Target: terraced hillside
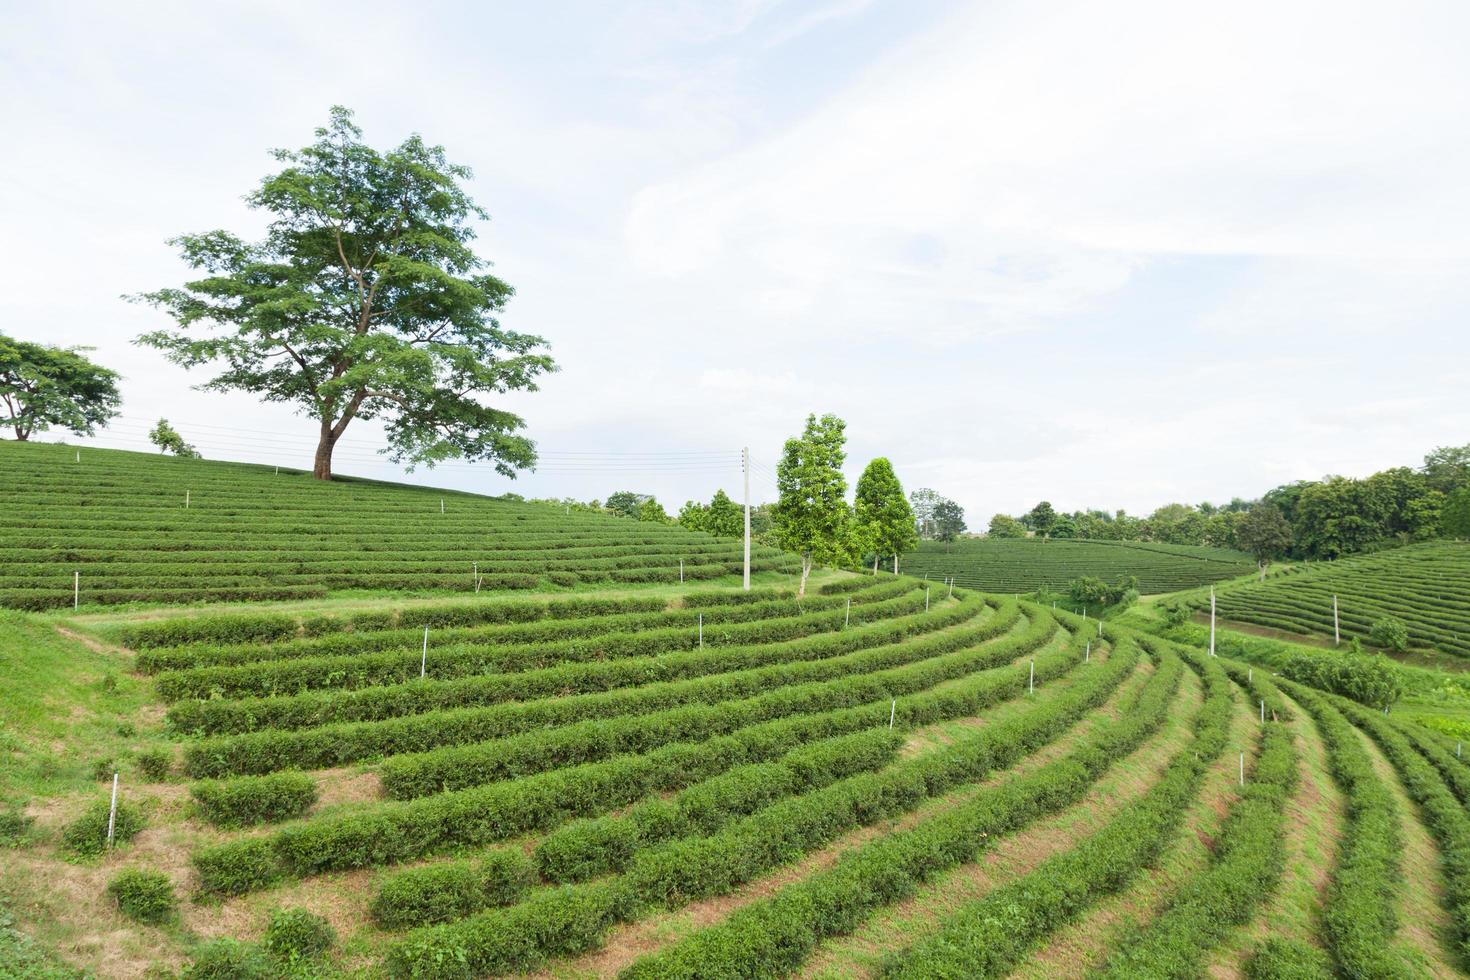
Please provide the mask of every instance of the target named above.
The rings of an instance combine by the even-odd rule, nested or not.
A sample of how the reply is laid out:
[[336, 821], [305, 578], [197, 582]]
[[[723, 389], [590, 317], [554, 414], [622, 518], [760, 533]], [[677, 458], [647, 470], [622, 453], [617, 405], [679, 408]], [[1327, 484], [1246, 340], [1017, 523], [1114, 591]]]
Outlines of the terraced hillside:
[[[743, 544], [677, 528], [425, 488], [347, 480], [321, 483], [300, 472], [116, 451], [0, 441], [0, 469], [7, 474], [6, 505], [0, 509], [0, 606], [29, 609], [71, 608], [79, 580], [81, 604], [319, 598], [341, 590], [476, 591], [709, 579], [741, 571]], [[756, 548], [752, 555], [754, 571], [792, 567], [778, 551]]]
[[[37, 823], [0, 870], [0, 889], [21, 923], [77, 962], [123, 978], [196, 960], [243, 975], [289, 975], [261, 933], [275, 908], [305, 909], [328, 919], [338, 939], [310, 975], [623, 977], [770, 976], [1181, 976], [1214, 975], [1403, 976], [1462, 972], [1470, 946], [1469, 767], [1423, 730], [1177, 645], [1006, 598], [903, 579], [822, 575], [815, 595], [690, 585], [655, 592], [484, 597], [161, 618], [112, 613], [75, 617], [8, 614], [29, 655], [14, 667], [36, 670], [53, 622], [93, 638], [54, 657], [75, 685], [132, 706], [99, 726], [75, 714], [12, 753], [14, 776], [0, 779], [11, 804], [26, 785], [47, 787], [25, 803]], [[103, 890], [122, 868], [159, 870], [180, 905], [159, 927], [127, 921]], [[102, 849], [107, 788], [65, 775], [97, 760], [50, 754], [83, 735], [121, 771], [122, 842]], [[111, 688], [86, 678], [87, 672], [116, 672]]]
[[1148, 594], [1177, 591], [1251, 573], [1255, 564], [1245, 555], [1224, 549], [1139, 542], [1121, 542], [1067, 539], [1037, 539], [969, 538], [950, 543], [924, 542], [917, 551], [904, 557], [901, 571], [935, 580], [953, 578], [958, 585], [994, 593], [1027, 593], [1046, 587], [1062, 591], [1072, 579], [1089, 575], [1112, 582], [1125, 575], [1137, 576], [1139, 591]]
[[1227, 619], [1308, 635], [1333, 636], [1333, 595], [1338, 597], [1338, 610], [1344, 641], [1355, 636], [1367, 643], [1372, 624], [1382, 617], [1393, 616], [1407, 625], [1412, 645], [1470, 657], [1470, 542], [1433, 542], [1325, 563], [1298, 566], [1260, 582], [1231, 587], [1217, 595], [1217, 612]]

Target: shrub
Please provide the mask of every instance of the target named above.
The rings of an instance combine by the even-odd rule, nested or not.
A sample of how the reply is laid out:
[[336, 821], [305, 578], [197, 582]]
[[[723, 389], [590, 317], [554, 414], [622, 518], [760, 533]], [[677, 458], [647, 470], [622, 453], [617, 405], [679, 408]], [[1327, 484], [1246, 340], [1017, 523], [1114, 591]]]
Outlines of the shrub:
[[200, 948], [193, 961], [182, 973], [183, 980], [266, 980], [272, 972], [265, 958], [256, 947], [228, 939], [214, 940]]
[[34, 819], [18, 810], [0, 810], [0, 846], [6, 846], [15, 847], [20, 846], [28, 835]]
[[157, 925], [171, 919], [176, 909], [176, 900], [171, 882], [164, 874], [156, 871], [128, 868], [118, 873], [107, 886], [107, 891], [124, 915], [138, 922]]
[[165, 749], [157, 748], [143, 751], [137, 757], [137, 764], [139, 769], [149, 780], [157, 782], [167, 778], [172, 765], [172, 754]]
[[325, 919], [301, 908], [280, 908], [273, 911], [264, 938], [265, 946], [272, 956], [290, 963], [314, 960], [326, 953], [335, 942], [335, 933]]
[[1403, 695], [1403, 674], [1396, 665], [1383, 655], [1361, 655], [1350, 653], [1300, 653], [1289, 656], [1282, 662], [1280, 672], [1286, 678], [1350, 698], [1363, 704], [1380, 709], [1391, 706]]
[[93, 765], [92, 778], [98, 781], [110, 781], [117, 770], [116, 763], [110, 756], [96, 761]]
[[522, 851], [504, 849], [490, 852], [478, 866], [468, 862], [456, 862], [408, 869], [387, 877], [369, 908], [374, 918], [384, 928], [396, 928], [454, 920], [488, 907], [510, 905], [521, 898], [536, 879], [533, 863]]
[[[74, 821], [62, 831], [62, 843], [67, 849], [84, 856], [94, 856], [103, 852], [107, 845], [107, 834], [110, 806], [110, 799], [103, 799], [94, 802]], [[119, 801], [114, 824], [114, 844], [123, 843], [133, 838], [146, 824], [141, 811], [131, 804], [124, 801]]]
[[283, 873], [269, 838], [246, 838], [196, 850], [192, 858], [204, 891], [230, 895], [240, 894], [267, 887], [281, 877]]
[[191, 787], [191, 794], [206, 820], [220, 827], [236, 827], [280, 821], [301, 815], [316, 801], [318, 794], [316, 783], [309, 775], [298, 771], [284, 771], [262, 776], [247, 776], [234, 779], [199, 783]]
[[1331, 961], [1325, 952], [1302, 942], [1273, 936], [1264, 942], [1250, 955], [1245, 964], [1245, 975], [1252, 980], [1329, 980], [1334, 976]]
[[1374, 622], [1370, 630], [1370, 638], [1374, 645], [1387, 650], [1402, 652], [1408, 649], [1409, 636], [1407, 626], [1399, 619], [1392, 617], [1382, 617]]

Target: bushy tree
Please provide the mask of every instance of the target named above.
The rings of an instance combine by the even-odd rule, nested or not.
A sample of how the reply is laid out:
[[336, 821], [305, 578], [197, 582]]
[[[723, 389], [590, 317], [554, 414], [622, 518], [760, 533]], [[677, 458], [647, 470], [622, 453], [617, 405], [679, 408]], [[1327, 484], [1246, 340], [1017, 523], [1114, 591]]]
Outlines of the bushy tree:
[[201, 456], [193, 446], [185, 442], [181, 435], [174, 429], [166, 419], [160, 418], [157, 424], [149, 433], [149, 440], [164, 453], [171, 452], [181, 458], [197, 459]]
[[535, 464], [536, 455], [521, 418], [482, 400], [514, 390], [535, 390], [537, 377], [556, 368], [541, 338], [504, 329], [497, 319], [513, 292], [472, 249], [475, 221], [488, 217], [461, 186], [472, 174], [416, 135], [384, 154], [363, 143], [350, 111], [336, 106], [313, 144], [297, 151], [274, 152], [286, 168], [266, 178], [246, 202], [272, 216], [264, 239], [253, 244], [223, 230], [174, 239], [184, 258], [203, 278], [136, 297], [169, 313], [178, 329], [149, 332], [137, 339], [184, 367], [219, 366], [203, 389], [250, 391], [269, 401], [291, 404], [315, 420], [319, 431], [313, 475], [330, 480], [334, 447], [354, 419], [380, 419], [386, 428], [389, 458], [413, 466], [457, 458], [487, 461], [506, 477]]
[[1470, 538], [1470, 485], [1466, 485], [1449, 494], [1441, 514], [1442, 527], [1445, 534], [1457, 538]]
[[935, 507], [933, 516], [934, 538], [944, 542], [953, 542], [966, 528], [963, 508], [956, 502], [947, 498], [941, 498]]
[[1057, 516], [1053, 507], [1049, 501], [1041, 501], [1022, 518], [1023, 523], [1038, 534], [1045, 536], [1049, 534]]
[[802, 567], [798, 595], [804, 597], [807, 580], [814, 564], [841, 565], [851, 561], [850, 513], [845, 498], [847, 486], [841, 469], [845, 459], [845, 423], [834, 415], [828, 414], [819, 418], [809, 414], [802, 436], [786, 440], [777, 468], [778, 500], [772, 512], [776, 536], [780, 546], [800, 556]]
[[1437, 448], [1425, 456], [1422, 472], [1430, 487], [1448, 495], [1464, 487], [1470, 487], [1470, 444], [1462, 446]]
[[988, 529], [988, 536], [998, 538], [1021, 538], [1026, 536], [1026, 529], [1019, 521], [1005, 514], [997, 513], [991, 519]]
[[1237, 532], [1238, 545], [1254, 557], [1260, 565], [1285, 556], [1293, 542], [1292, 529], [1279, 508], [1269, 503], [1262, 503], [1247, 512], [1241, 522]]
[[635, 512], [636, 519], [642, 522], [669, 524], [671, 520], [663, 507], [655, 498], [649, 497], [640, 504]]
[[707, 509], [706, 523], [704, 530], [717, 536], [735, 538], [744, 538], [744, 508], [732, 499], [722, 489], [715, 492]]
[[915, 516], [916, 527], [919, 535], [922, 539], [929, 540], [934, 538], [933, 523], [934, 509], [943, 498], [931, 488], [918, 488], [910, 494], [911, 508]]
[[1059, 515], [1053, 523], [1050, 530], [1050, 536], [1055, 538], [1064, 539], [1074, 538], [1078, 536], [1078, 524], [1072, 517], [1065, 515]]
[[1409, 642], [1408, 627], [1400, 619], [1385, 616], [1378, 619], [1371, 625], [1369, 638], [1374, 645], [1382, 649], [1398, 652], [1407, 651]]
[[604, 506], [606, 510], [617, 516], [630, 517], [636, 517], [638, 509], [644, 496], [630, 491], [618, 491], [608, 496]]
[[0, 333], [0, 406], [5, 412], [0, 424], [13, 431], [18, 441], [27, 441], [32, 434], [56, 427], [68, 430], [78, 435], [93, 435], [96, 427], [115, 417], [121, 400], [117, 388], [118, 374], [94, 363], [82, 355], [85, 347], [62, 348], [16, 340]]
[[892, 556], [894, 573], [898, 571], [900, 554], [917, 546], [918, 536], [914, 514], [889, 460], [881, 457], [871, 460], [856, 484], [854, 511], [854, 531], [858, 551], [873, 553], [875, 574], [881, 557]]

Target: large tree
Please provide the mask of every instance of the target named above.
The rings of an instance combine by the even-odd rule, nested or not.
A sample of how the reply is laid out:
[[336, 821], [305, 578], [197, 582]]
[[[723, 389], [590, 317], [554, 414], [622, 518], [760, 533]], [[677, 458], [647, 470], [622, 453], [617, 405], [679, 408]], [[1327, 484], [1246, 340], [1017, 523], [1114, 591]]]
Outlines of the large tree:
[[889, 460], [881, 457], [871, 460], [856, 484], [854, 511], [854, 529], [859, 549], [873, 553], [875, 573], [881, 556], [892, 556], [894, 574], [898, 572], [900, 554], [917, 546], [918, 540], [914, 514]]
[[1037, 533], [1044, 536], [1048, 534], [1057, 516], [1053, 507], [1049, 501], [1041, 501], [1032, 510], [1021, 518], [1024, 523]]
[[828, 414], [819, 418], [809, 414], [802, 436], [786, 440], [777, 469], [778, 500], [771, 514], [780, 546], [799, 555], [802, 568], [798, 595], [803, 596], [813, 564], [842, 564], [851, 560], [850, 513], [845, 497], [847, 486], [841, 469], [845, 459], [845, 423], [834, 415]]
[[16, 340], [0, 334], [0, 406], [6, 413], [0, 423], [13, 430], [18, 441], [27, 441], [35, 432], [43, 432], [54, 426], [82, 435], [92, 435], [96, 428], [117, 415], [120, 397], [117, 387], [118, 374], [83, 357], [84, 347], [62, 348]]
[[354, 419], [380, 419], [386, 428], [389, 458], [414, 466], [455, 458], [489, 461], [506, 477], [535, 464], [536, 454], [520, 417], [481, 400], [513, 390], [535, 390], [537, 377], [556, 368], [540, 338], [505, 330], [496, 319], [513, 292], [472, 249], [474, 221], [488, 217], [461, 186], [472, 174], [416, 135], [383, 154], [365, 144], [349, 110], [336, 106], [313, 144], [297, 151], [274, 151], [286, 168], [266, 178], [246, 202], [272, 216], [263, 240], [251, 243], [223, 230], [184, 236], [172, 241], [203, 278], [137, 297], [171, 314], [178, 329], [149, 332], [138, 339], [184, 367], [216, 365], [219, 373], [200, 387], [211, 390], [243, 390], [296, 407], [319, 423], [314, 476], [331, 479], [333, 449]]
[[1026, 534], [1026, 528], [1019, 521], [1005, 514], [997, 513], [992, 518], [989, 524], [988, 535], [993, 538], [1024, 538]]
[[956, 502], [947, 498], [942, 498], [935, 506], [933, 517], [934, 537], [943, 542], [953, 542], [966, 528], [963, 508]]
[[1262, 503], [1248, 511], [1236, 529], [1236, 538], [1240, 547], [1252, 555], [1261, 566], [1287, 554], [1293, 542], [1293, 536], [1291, 526], [1279, 508], [1272, 504]]

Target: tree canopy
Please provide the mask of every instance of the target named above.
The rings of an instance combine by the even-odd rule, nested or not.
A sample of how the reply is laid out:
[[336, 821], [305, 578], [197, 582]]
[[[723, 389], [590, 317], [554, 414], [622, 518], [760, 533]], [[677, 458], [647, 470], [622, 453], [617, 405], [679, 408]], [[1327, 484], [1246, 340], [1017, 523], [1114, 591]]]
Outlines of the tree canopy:
[[173, 362], [189, 368], [211, 365], [219, 371], [200, 387], [209, 390], [241, 390], [296, 407], [319, 423], [314, 475], [329, 480], [333, 449], [352, 421], [378, 418], [387, 432], [387, 456], [411, 467], [456, 458], [491, 462], [506, 477], [535, 464], [534, 444], [521, 433], [523, 418], [481, 400], [516, 390], [535, 390], [537, 377], [556, 368], [541, 338], [504, 329], [497, 319], [513, 292], [472, 249], [474, 221], [488, 217], [461, 186], [472, 174], [416, 134], [384, 154], [365, 144], [349, 110], [334, 106], [329, 123], [306, 148], [274, 151], [285, 168], [265, 178], [246, 202], [272, 216], [263, 240], [250, 243], [222, 229], [172, 240], [201, 279], [134, 297], [169, 313], [178, 327], [143, 334], [137, 342], [159, 349]]
[[1239, 546], [1250, 554], [1261, 564], [1284, 556], [1292, 546], [1293, 536], [1291, 526], [1277, 506], [1262, 503], [1249, 511], [1241, 522], [1237, 534]]
[[0, 406], [6, 413], [0, 423], [13, 431], [18, 441], [26, 441], [35, 433], [58, 427], [80, 435], [93, 435], [96, 428], [116, 416], [121, 400], [117, 387], [118, 375], [83, 356], [84, 347], [63, 348], [16, 340], [0, 333]]
[[889, 460], [879, 457], [870, 462], [858, 480], [855, 491], [854, 518], [855, 543], [857, 550], [873, 554], [875, 571], [880, 558], [892, 556], [895, 575], [899, 566], [899, 555], [917, 546], [918, 540], [914, 514]]
[[1026, 536], [1026, 530], [1023, 524], [1015, 519], [1005, 514], [997, 513], [992, 518], [988, 527], [988, 535], [997, 538], [1022, 538]]
[[802, 566], [798, 595], [804, 595], [807, 581], [814, 563], [837, 565], [851, 561], [850, 514], [845, 497], [847, 486], [841, 469], [845, 459], [845, 423], [835, 415], [828, 414], [819, 418], [809, 414], [802, 435], [786, 441], [777, 469], [778, 500], [772, 514], [776, 535], [781, 547], [800, 555]]
[[934, 537], [943, 542], [953, 542], [966, 528], [963, 508], [956, 502], [947, 498], [942, 498], [935, 506], [933, 515]]
[[200, 458], [199, 452], [191, 445], [186, 442], [178, 431], [174, 429], [166, 419], [161, 418], [149, 434], [149, 440], [164, 453], [171, 452], [181, 458], [195, 459]]

